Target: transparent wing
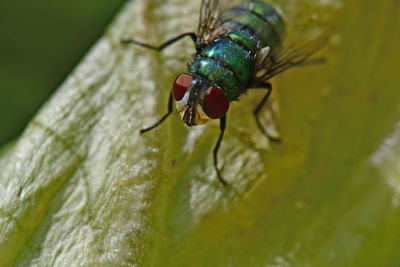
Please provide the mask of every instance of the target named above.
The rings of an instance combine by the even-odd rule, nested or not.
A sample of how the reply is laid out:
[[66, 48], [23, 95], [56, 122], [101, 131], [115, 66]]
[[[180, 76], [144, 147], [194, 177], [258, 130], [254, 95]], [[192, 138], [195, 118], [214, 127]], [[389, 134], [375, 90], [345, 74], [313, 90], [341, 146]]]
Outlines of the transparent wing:
[[220, 13], [220, 1], [218, 0], [202, 0], [201, 4], [197, 34], [198, 38], [203, 42], [204, 42], [205, 37], [217, 27], [220, 25], [219, 15]]
[[316, 39], [302, 45], [296, 45], [290, 46], [282, 51], [275, 59], [273, 56], [264, 55], [270, 51], [260, 51], [258, 57], [255, 68], [254, 77], [257, 81], [265, 81], [282, 72], [292, 67], [303, 63], [324, 46], [328, 42], [329, 38], [323, 37]]
[[201, 4], [197, 36], [202, 43], [207, 43], [213, 40], [217, 36], [224, 34], [223, 30], [220, 26], [222, 25], [222, 21], [220, 15], [226, 10], [230, 7], [242, 1], [238, 0], [202, 0]]

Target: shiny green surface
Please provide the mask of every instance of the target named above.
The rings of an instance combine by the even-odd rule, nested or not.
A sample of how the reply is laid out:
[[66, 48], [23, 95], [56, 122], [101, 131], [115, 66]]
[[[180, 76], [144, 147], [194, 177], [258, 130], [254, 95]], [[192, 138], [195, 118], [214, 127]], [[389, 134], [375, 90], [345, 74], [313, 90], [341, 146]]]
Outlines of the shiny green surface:
[[[276, 54], [279, 50], [280, 45], [283, 38], [284, 30], [284, 21], [273, 5], [258, 1], [250, 1], [252, 2], [247, 2], [236, 5], [231, 9], [229, 9], [221, 14], [222, 20], [224, 21], [224, 25], [233, 31], [237, 31], [239, 36], [233, 36], [237, 39], [244, 43], [246, 47], [253, 51], [255, 45], [260, 49], [266, 46], [271, 47], [271, 53]], [[243, 24], [246, 28], [241, 28]], [[252, 33], [248, 36], [250, 31]]]
[[[224, 176], [232, 184], [224, 189], [218, 182], [212, 166], [211, 151], [219, 131], [218, 124], [188, 129], [175, 113], [159, 128], [140, 137], [137, 132], [164, 114], [171, 85], [177, 74], [185, 71], [185, 63], [193, 51], [193, 44], [188, 40], [169, 48], [161, 55], [141, 48], [124, 47], [119, 44], [120, 37], [135, 36], [158, 43], [182, 31], [196, 27], [199, 3], [177, 0], [169, 2], [134, 1], [126, 7], [104, 36], [33, 120], [22, 137], [0, 151], [0, 246], [1, 266], [319, 266], [398, 266], [400, 262], [400, 167], [400, 83], [398, 77], [400, 34], [400, 7], [396, 1], [324, 1], [320, 5], [315, 1], [276, 1], [287, 15], [297, 13], [304, 19], [317, 17], [333, 22], [332, 41], [316, 56], [325, 58], [326, 63], [293, 69], [274, 78], [273, 106], [280, 105], [276, 120], [283, 144], [270, 146], [259, 132], [250, 112], [264, 92], [253, 91], [231, 105], [228, 115], [226, 135], [220, 151], [220, 162]], [[268, 111], [263, 111], [263, 119], [268, 118]]]
[[222, 15], [225, 25], [232, 29], [240, 29], [240, 25], [246, 25], [253, 31], [261, 42], [261, 48], [268, 45], [272, 47], [279, 45], [284, 31], [284, 23], [274, 8], [269, 4], [257, 1], [238, 5], [237, 9], [234, 8], [223, 13]]
[[257, 45], [255, 41], [254, 43], [255, 37], [249, 33], [244, 31], [239, 31], [241, 32], [233, 32], [229, 34], [229, 38], [230, 38], [233, 40], [237, 41], [245, 47], [251, 51], [255, 52], [257, 47]]
[[223, 67], [216, 61], [210, 58], [205, 58], [197, 57], [189, 67], [188, 72], [193, 74], [198, 73], [206, 77], [211, 81], [222, 87], [227, 96], [229, 101], [236, 99], [239, 94], [243, 92], [245, 88], [238, 81], [238, 80], [232, 72]]
[[208, 57], [215, 60], [219, 62], [223, 62], [234, 74], [237, 78], [234, 82], [238, 82], [242, 85], [246, 84], [252, 70], [253, 64], [253, 60], [245, 49], [242, 48], [238, 45], [227, 39], [214, 42], [207, 46], [201, 51], [200, 55], [204, 57]]

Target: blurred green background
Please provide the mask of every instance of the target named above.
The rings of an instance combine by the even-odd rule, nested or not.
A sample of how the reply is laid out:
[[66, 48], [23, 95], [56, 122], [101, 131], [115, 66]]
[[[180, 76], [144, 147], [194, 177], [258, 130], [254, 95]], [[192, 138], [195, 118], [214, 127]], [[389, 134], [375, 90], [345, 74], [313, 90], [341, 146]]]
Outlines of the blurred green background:
[[24, 0], [22, 1], [0, 1], [0, 146], [6, 143], [21, 133], [29, 120], [52, 93], [62, 82], [101, 35], [119, 8], [124, 4], [127, 0], [87, 0], [83, 1], [73, 0], [64, 0], [58, 1], [44, 0], [32, 1]]

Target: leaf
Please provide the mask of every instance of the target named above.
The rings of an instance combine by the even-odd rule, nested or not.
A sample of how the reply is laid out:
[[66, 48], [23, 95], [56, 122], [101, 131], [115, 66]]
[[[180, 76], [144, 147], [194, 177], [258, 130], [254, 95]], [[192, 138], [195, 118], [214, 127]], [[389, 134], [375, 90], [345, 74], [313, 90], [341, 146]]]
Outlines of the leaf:
[[158, 128], [140, 137], [138, 131], [154, 122], [165, 112], [171, 83], [177, 74], [185, 71], [185, 63], [194, 47], [190, 40], [175, 44], [160, 54], [142, 48], [122, 45], [119, 40], [130, 37], [152, 43], [159, 43], [181, 32], [196, 28], [199, 2], [168, 1], [130, 1], [104, 35], [55, 94], [32, 120], [21, 137], [0, 151], [0, 250], [1, 266], [134, 266], [344, 266], [396, 266], [400, 263], [399, 244], [400, 201], [399, 140], [400, 95], [397, 68], [400, 56], [397, 50], [400, 43], [399, 6], [396, 1], [330, 1], [292, 0], [276, 2], [284, 12], [298, 11], [312, 18], [316, 16], [335, 24], [331, 44], [319, 54], [326, 58], [326, 63], [293, 69], [275, 78], [273, 109], [279, 104], [279, 113], [276, 120], [283, 144], [271, 146], [257, 130], [251, 111], [264, 92], [252, 91], [233, 104], [228, 116], [228, 126], [220, 154], [220, 164], [230, 186], [224, 187], [219, 184], [213, 169], [211, 152], [219, 131], [217, 123], [191, 129], [185, 127], [176, 113]]

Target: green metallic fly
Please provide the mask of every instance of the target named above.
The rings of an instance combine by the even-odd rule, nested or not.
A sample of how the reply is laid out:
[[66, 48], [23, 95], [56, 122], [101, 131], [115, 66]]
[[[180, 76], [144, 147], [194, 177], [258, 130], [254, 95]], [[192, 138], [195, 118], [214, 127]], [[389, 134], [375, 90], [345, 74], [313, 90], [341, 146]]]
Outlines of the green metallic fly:
[[271, 93], [272, 87], [268, 80], [291, 67], [302, 63], [320, 48], [325, 43], [320, 40], [314, 40], [296, 49], [290, 49], [283, 53], [281, 48], [285, 27], [284, 20], [277, 10], [270, 4], [255, 0], [247, 1], [222, 11], [219, 0], [202, 0], [197, 33], [191, 32], [183, 33], [158, 46], [151, 45], [134, 40], [122, 40], [123, 43], [133, 44], [159, 51], [187, 36], [191, 37], [195, 45], [196, 50], [188, 66], [188, 72], [177, 76], [173, 84], [168, 103], [168, 111], [160, 120], [153, 125], [140, 131], [142, 133], [152, 130], [159, 125], [171, 114], [173, 107], [173, 100], [175, 100], [177, 109], [185, 123], [189, 126], [203, 124], [213, 119], [220, 119], [220, 134], [213, 151], [214, 166], [219, 180], [223, 185], [227, 184], [223, 178], [218, 167], [218, 159], [217, 154], [224, 134], [228, 109], [231, 102], [237, 99], [250, 88], [266, 88], [266, 94], [252, 111], [258, 127], [271, 141], [279, 142], [279, 139], [270, 136], [260, 123], [259, 114]]

